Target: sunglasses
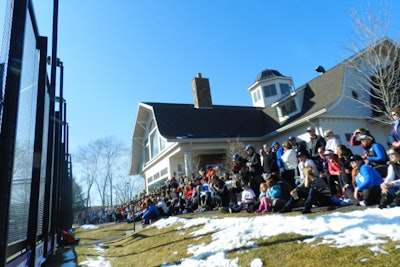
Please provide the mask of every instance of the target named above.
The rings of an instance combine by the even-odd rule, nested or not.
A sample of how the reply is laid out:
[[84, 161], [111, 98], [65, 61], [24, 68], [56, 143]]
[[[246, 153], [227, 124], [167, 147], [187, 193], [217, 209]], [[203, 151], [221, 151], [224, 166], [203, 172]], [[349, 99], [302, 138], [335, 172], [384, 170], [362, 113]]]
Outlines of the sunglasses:
[[396, 153], [388, 153], [389, 156], [396, 156]]

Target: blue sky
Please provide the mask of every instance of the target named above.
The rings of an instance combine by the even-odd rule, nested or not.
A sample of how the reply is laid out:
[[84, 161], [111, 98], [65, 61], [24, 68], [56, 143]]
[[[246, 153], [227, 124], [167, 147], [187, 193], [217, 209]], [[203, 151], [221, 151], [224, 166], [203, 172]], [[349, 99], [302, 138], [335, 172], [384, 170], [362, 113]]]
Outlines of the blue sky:
[[[392, 31], [390, 37], [395, 39], [400, 31], [399, 17], [394, 15], [400, 14], [400, 1], [394, 0], [379, 1], [353, 0], [302, 1], [292, 0], [271, 1], [267, 0], [202, 0], [139, 0], [104, 1], [84, 0], [61, 0], [59, 6], [58, 55], [65, 65], [64, 92], [67, 103], [67, 117], [70, 127], [70, 149], [72, 153], [82, 146], [103, 137], [114, 136], [130, 146], [137, 109], [140, 102], [193, 103], [191, 80], [199, 73], [210, 80], [211, 91], [213, 104], [251, 106], [251, 99], [246, 90], [254, 81], [258, 73], [266, 69], [276, 69], [284, 75], [292, 77], [296, 88], [316, 77], [315, 66], [322, 65], [328, 70], [350, 55], [343, 46], [354, 41], [353, 23], [350, 13], [353, 8], [361, 15], [368, 9], [377, 10], [390, 10]], [[53, 0], [33, 0], [40, 34], [51, 38]]]

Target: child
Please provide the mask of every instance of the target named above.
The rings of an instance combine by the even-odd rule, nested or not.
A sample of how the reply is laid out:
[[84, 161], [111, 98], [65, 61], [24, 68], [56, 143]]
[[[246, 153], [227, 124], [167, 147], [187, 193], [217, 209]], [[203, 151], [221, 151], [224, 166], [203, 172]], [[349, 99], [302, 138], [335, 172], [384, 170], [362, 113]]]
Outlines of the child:
[[268, 189], [267, 190], [267, 197], [271, 199], [271, 203], [272, 203], [274, 199], [280, 198], [282, 194], [281, 186], [280, 185], [274, 177], [271, 177], [267, 179], [266, 184]]
[[255, 212], [268, 212], [272, 210], [272, 206], [275, 199], [278, 199], [281, 195], [281, 188], [280, 186], [275, 179], [271, 177], [266, 180], [266, 182], [261, 184], [260, 187], [260, 205], [257, 211]]
[[254, 212], [259, 213], [269, 212], [270, 211], [271, 199], [267, 197], [267, 192], [268, 188], [266, 183], [261, 183], [260, 186], [259, 203], [260, 201], [259, 208]]
[[256, 200], [256, 196], [254, 192], [249, 186], [247, 183], [243, 182], [242, 183], [241, 185], [243, 189], [242, 194], [242, 198], [240, 202], [236, 205], [231, 208], [230, 207], [230, 212], [241, 212], [239, 211], [246, 209], [244, 210], [250, 211]]

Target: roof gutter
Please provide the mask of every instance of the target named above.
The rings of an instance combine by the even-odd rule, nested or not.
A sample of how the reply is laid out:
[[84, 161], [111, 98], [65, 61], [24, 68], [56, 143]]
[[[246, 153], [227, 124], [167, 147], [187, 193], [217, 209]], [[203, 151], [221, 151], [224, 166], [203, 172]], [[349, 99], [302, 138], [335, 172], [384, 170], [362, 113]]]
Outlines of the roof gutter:
[[279, 128], [273, 132], [270, 133], [264, 136], [263, 138], [268, 138], [273, 137], [278, 133], [280, 133], [297, 126], [309, 121], [314, 118], [319, 116], [327, 112], [327, 109], [324, 108], [317, 112], [313, 113], [313, 114], [303, 118], [295, 121], [283, 127]]

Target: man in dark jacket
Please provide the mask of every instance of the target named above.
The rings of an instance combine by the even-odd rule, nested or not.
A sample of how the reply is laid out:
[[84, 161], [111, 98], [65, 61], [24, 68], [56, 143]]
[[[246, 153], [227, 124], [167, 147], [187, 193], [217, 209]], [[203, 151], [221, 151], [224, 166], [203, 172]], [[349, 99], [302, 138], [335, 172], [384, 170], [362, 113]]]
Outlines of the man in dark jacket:
[[[321, 136], [317, 135], [315, 132], [315, 128], [311, 126], [309, 126], [306, 131], [308, 132], [309, 136], [309, 140], [307, 144], [308, 149], [310, 156], [311, 159], [315, 161], [319, 158], [318, 149], [318, 148], [322, 147], [325, 148], [326, 144], [326, 143], [325, 139]], [[317, 166], [317, 161], [316, 164]]]
[[214, 199], [215, 201], [213, 202], [218, 202], [215, 204], [221, 204], [218, 206], [226, 208], [229, 206], [230, 199], [229, 189], [225, 186], [225, 182], [216, 175], [213, 175], [211, 181], [211, 187], [212, 189], [215, 193]]
[[292, 146], [292, 148], [294, 148], [296, 152], [301, 152], [307, 156], [308, 159], [309, 157], [309, 153], [307, 149], [307, 144], [303, 141], [297, 142], [297, 141], [296, 137], [292, 136], [291, 135], [288, 139]]
[[263, 173], [269, 174], [274, 173], [278, 175], [279, 175], [279, 168], [277, 162], [276, 154], [272, 152], [271, 148], [272, 147], [264, 143], [262, 151], [263, 161], [262, 167], [263, 165]]
[[248, 168], [250, 175], [250, 186], [256, 195], [257, 197], [259, 194], [259, 187], [262, 182], [264, 182], [262, 175], [261, 157], [260, 156], [255, 150], [254, 146], [250, 145], [245, 146], [245, 150], [247, 153], [248, 157], [248, 161], [246, 164]]

